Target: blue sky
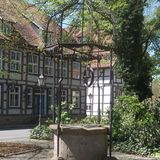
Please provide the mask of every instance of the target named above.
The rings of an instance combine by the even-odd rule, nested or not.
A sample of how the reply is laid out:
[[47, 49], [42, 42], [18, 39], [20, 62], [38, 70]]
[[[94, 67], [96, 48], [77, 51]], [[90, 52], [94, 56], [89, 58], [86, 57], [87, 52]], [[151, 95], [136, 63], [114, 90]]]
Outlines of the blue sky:
[[30, 3], [32, 3], [34, 1], [32, 0], [26, 0]]
[[[154, 12], [159, 5], [160, 7], [160, 1], [158, 2], [159, 1], [155, 1], [147, 8], [145, 8], [144, 14], [148, 16], [152, 16], [154, 13]], [[33, 3], [33, 0], [28, 0], [28, 2]]]
[[148, 16], [153, 16], [156, 10], [160, 5], [160, 2], [155, 1], [155, 2], [151, 4], [148, 8], [145, 8], [144, 14]]

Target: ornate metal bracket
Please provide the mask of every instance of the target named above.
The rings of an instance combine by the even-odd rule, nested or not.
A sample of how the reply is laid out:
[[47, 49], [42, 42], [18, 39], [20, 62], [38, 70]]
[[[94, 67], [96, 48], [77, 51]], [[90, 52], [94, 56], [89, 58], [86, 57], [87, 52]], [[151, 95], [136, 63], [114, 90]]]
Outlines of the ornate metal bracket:
[[94, 80], [94, 74], [93, 70], [89, 64], [88, 64], [86, 68], [83, 73], [83, 82], [86, 87], [89, 87], [93, 84]]

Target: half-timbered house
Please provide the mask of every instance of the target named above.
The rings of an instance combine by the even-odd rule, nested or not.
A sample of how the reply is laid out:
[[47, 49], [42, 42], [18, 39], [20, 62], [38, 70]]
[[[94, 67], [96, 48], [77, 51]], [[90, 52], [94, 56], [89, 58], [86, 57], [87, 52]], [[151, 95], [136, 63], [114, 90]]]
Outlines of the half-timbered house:
[[[57, 37], [60, 27], [55, 22], [51, 22], [49, 27], [47, 36], [44, 34], [47, 27], [48, 17], [36, 9], [35, 6], [27, 4], [19, 0], [0, 0], [0, 71], [0, 124], [12, 124], [36, 122], [39, 113], [40, 97], [41, 96], [42, 109], [41, 113], [43, 117], [50, 115], [51, 113], [50, 107], [57, 101], [57, 91], [60, 72], [63, 70], [63, 78], [61, 96], [62, 101], [66, 101], [69, 103], [76, 102], [75, 108], [73, 110], [73, 114], [80, 115], [85, 115], [86, 97], [86, 89], [82, 81], [82, 76], [84, 67], [80, 60], [67, 58], [63, 60], [63, 69], [59, 66], [60, 60], [57, 58], [53, 58], [48, 52], [44, 52], [43, 48], [47, 45], [52, 44], [57, 42]], [[45, 84], [42, 88], [41, 92], [37, 82], [38, 78], [42, 73], [45, 78]]]
[[[113, 68], [111, 66], [111, 62], [109, 61], [104, 62], [106, 63], [101, 63], [99, 67], [97, 67], [97, 62], [94, 61], [91, 65], [92, 69], [93, 67], [94, 77], [94, 81], [92, 85], [87, 88], [87, 94], [86, 99], [87, 103], [86, 110], [86, 114], [89, 116], [97, 116], [99, 113], [98, 108], [100, 108], [100, 116], [103, 116], [107, 114], [110, 110], [111, 105], [113, 105], [114, 101], [121, 93], [121, 92], [123, 85], [123, 80], [121, 76], [114, 72]], [[113, 74], [113, 76], [110, 75]]]

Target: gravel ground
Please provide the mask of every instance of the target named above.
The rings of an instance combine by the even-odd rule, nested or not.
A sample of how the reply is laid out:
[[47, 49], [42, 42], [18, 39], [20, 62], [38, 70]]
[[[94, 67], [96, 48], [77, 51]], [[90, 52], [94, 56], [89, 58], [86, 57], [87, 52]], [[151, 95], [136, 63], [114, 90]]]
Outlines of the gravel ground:
[[131, 154], [126, 154], [118, 152], [113, 152], [113, 156], [117, 158], [117, 160], [160, 160], [160, 158], [158, 158], [144, 157], [140, 156]]
[[[51, 160], [51, 158], [53, 155], [53, 143], [52, 141], [32, 140], [19, 140], [14, 142], [18, 143], [33, 144], [41, 147], [43, 149], [35, 151], [23, 154], [9, 156], [7, 157], [0, 157], [0, 160]], [[112, 155], [114, 157], [113, 160], [160, 160], [160, 158], [153, 158], [138, 156], [136, 155], [126, 154], [118, 152], [113, 152]]]
[[[37, 150], [32, 152], [29, 152], [24, 154], [14, 155], [6, 157], [0, 157], [0, 160], [50, 160], [53, 155], [53, 143], [51, 141], [47, 141], [31, 140], [17, 140], [19, 141], [15, 141], [17, 143], [33, 144], [41, 147], [42, 148], [41, 150]], [[13, 142], [15, 142], [13, 141], [11, 141]]]

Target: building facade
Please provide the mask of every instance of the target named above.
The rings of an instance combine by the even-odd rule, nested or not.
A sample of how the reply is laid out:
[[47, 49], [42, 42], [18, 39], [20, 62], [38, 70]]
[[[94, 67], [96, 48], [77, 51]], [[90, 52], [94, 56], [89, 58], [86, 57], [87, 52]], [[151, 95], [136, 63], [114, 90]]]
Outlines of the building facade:
[[[115, 74], [113, 74], [113, 88], [111, 92], [111, 78], [110, 73], [111, 75], [111, 69], [109, 64], [104, 64], [99, 68], [99, 72], [97, 72], [97, 66], [96, 68], [94, 64], [93, 66], [94, 76], [94, 81], [92, 85], [87, 89], [87, 107], [86, 112], [88, 116], [94, 116], [98, 115], [98, 108], [100, 105], [100, 114], [101, 116], [105, 115], [110, 108], [111, 103], [112, 99], [114, 101], [116, 97], [120, 95], [121, 90], [122, 86], [122, 78], [119, 76]], [[99, 86], [99, 90], [98, 87], [98, 85]], [[97, 76], [98, 75], [100, 76]], [[98, 84], [99, 82], [99, 85]], [[112, 96], [114, 97], [111, 97]]]
[[[17, 8], [11, 3], [14, 3], [18, 7], [20, 7], [19, 1], [15, 0], [11, 2], [7, 0], [5, 5], [3, 1], [0, 1], [1, 5], [4, 10], [0, 15], [0, 120], [0, 124], [21, 123], [27, 123], [36, 121], [40, 111], [40, 104], [41, 106], [41, 113], [44, 117], [52, 114], [51, 105], [56, 106], [57, 104], [57, 91], [59, 86], [58, 82], [62, 71], [63, 75], [61, 98], [64, 101], [76, 104], [72, 114], [81, 115], [85, 115], [86, 97], [86, 90], [82, 80], [84, 67], [80, 60], [67, 58], [63, 61], [63, 65], [61, 70], [61, 61], [58, 57], [54, 59], [49, 53], [43, 51], [44, 44], [43, 34], [46, 27], [45, 22], [47, 22], [45, 17], [42, 15], [37, 14], [36, 9], [32, 6], [25, 4], [22, 5], [22, 12], [17, 12]], [[59, 28], [58, 24], [53, 23], [50, 27], [47, 44], [52, 44], [56, 42], [56, 35]], [[37, 81], [38, 78], [42, 73], [45, 78], [45, 85], [42, 86], [41, 91]], [[28, 17], [27, 13], [32, 14], [32, 17]], [[12, 16], [9, 14], [14, 13]], [[41, 19], [38, 18], [42, 16]]]

